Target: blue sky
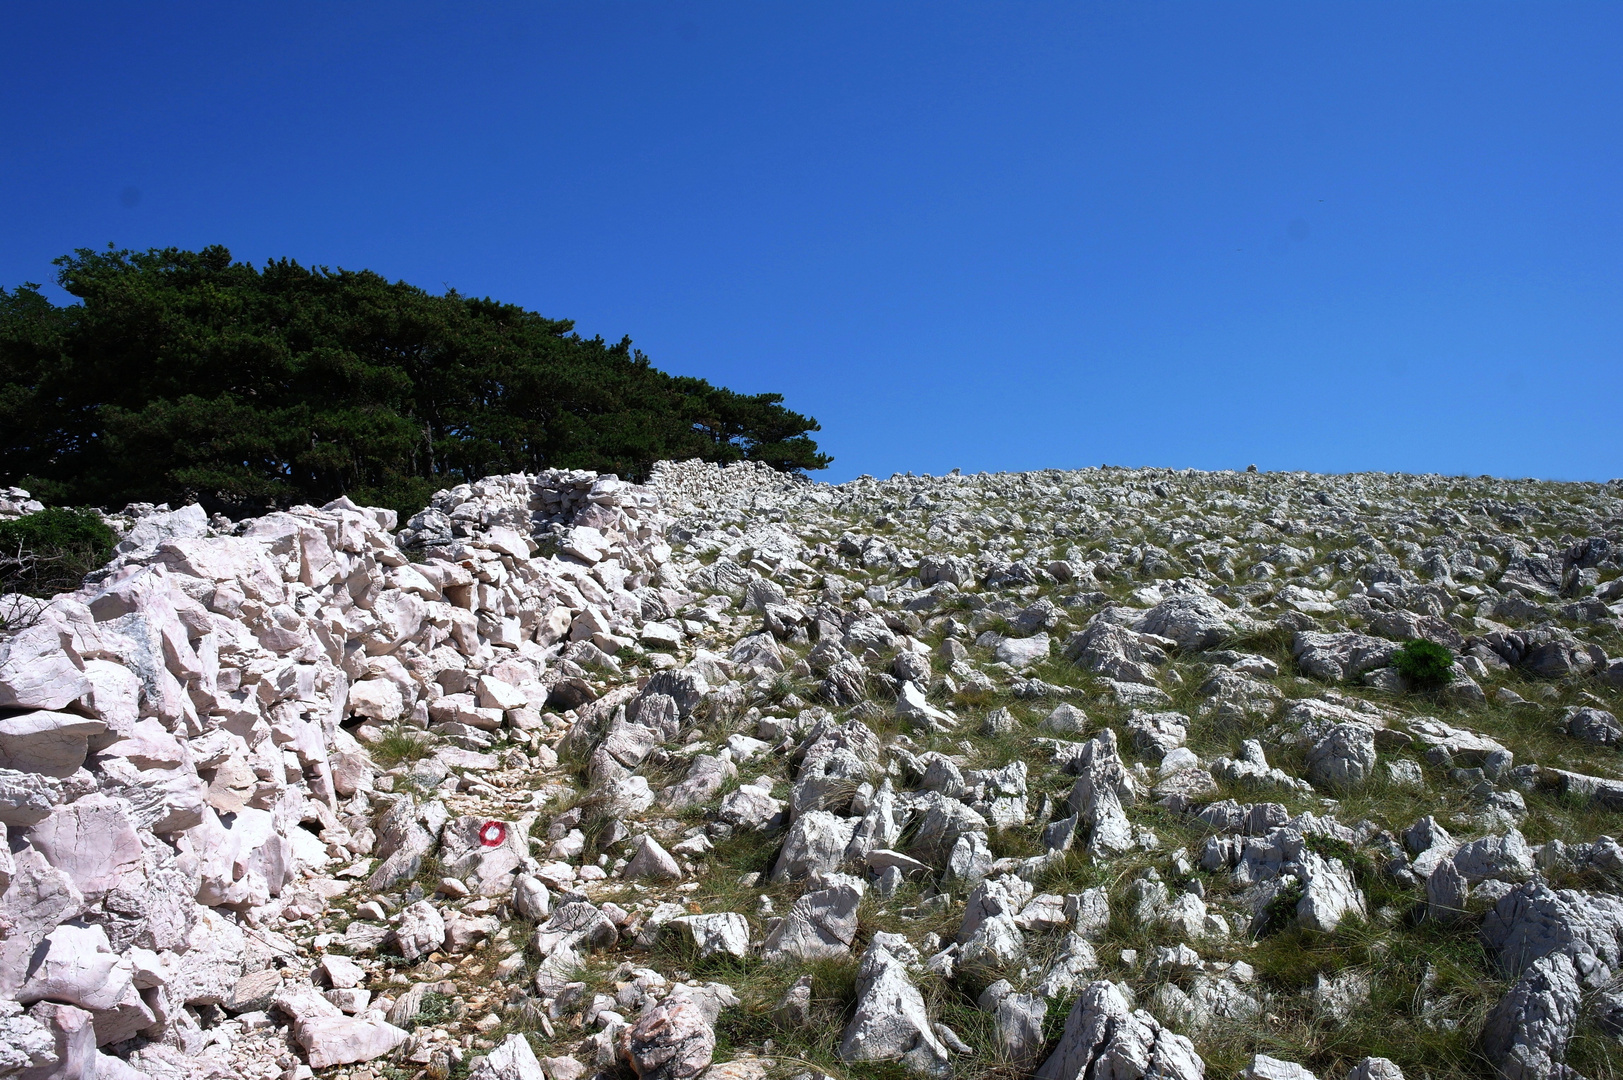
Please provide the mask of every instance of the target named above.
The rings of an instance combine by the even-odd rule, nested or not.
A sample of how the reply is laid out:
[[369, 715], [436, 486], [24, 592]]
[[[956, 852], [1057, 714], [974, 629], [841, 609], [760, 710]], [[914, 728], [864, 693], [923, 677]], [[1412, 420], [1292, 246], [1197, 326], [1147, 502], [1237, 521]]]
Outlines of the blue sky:
[[1623, 5], [1554, 3], [408, 4], [10, 4], [0, 58], [0, 284], [50, 280], [50, 259], [79, 246], [228, 246], [238, 258], [289, 257], [517, 302], [614, 340], [628, 333], [659, 367], [751, 392], [773, 390], [821, 421], [832, 481], [864, 473], [1125, 465], [1429, 471], [1599, 479], [1623, 475]]

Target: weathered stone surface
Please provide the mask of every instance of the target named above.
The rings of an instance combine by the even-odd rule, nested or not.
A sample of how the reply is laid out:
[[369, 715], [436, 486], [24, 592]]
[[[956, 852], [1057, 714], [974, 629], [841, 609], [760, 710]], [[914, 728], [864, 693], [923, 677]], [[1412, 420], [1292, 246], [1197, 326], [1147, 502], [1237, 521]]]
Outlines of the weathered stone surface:
[[99, 901], [116, 888], [127, 875], [139, 870], [143, 863], [143, 849], [125, 802], [96, 793], [67, 805], [56, 807], [49, 817], [35, 825], [28, 831], [29, 842], [54, 866], [68, 874], [81, 894], [90, 902]]
[[1071, 997], [1099, 967], [1097, 955], [1090, 941], [1079, 933], [1072, 932], [1064, 937], [1058, 956], [1035, 990], [1039, 995], [1050, 1000]]
[[228, 1012], [235, 1013], [268, 1009], [282, 989], [283, 975], [278, 969], [271, 968], [247, 973], [236, 981], [229, 999], [221, 1004]]
[[1332, 790], [1344, 790], [1361, 785], [1373, 775], [1377, 758], [1374, 730], [1363, 724], [1348, 723], [1337, 725], [1308, 751], [1306, 762], [1309, 774], [1314, 783]]
[[1121, 682], [1153, 685], [1156, 680], [1156, 668], [1166, 662], [1167, 656], [1164, 650], [1129, 629], [1112, 623], [1094, 620], [1085, 630], [1068, 641], [1062, 651], [1065, 657], [1087, 670]]
[[1292, 639], [1291, 651], [1303, 673], [1312, 677], [1336, 682], [1354, 679], [1369, 671], [1387, 666], [1399, 645], [1393, 641], [1349, 632], [1330, 634], [1311, 632], [1299, 632]]
[[696, 755], [687, 777], [683, 781], [664, 790], [659, 797], [660, 803], [674, 812], [701, 805], [716, 795], [727, 781], [737, 776], [737, 768], [728, 760], [710, 755]]
[[469, 1073], [470, 1080], [547, 1080], [547, 1075], [541, 1063], [536, 1057], [526, 1038], [522, 1034], [512, 1033], [487, 1055], [477, 1061]]
[[637, 849], [636, 853], [625, 869], [625, 877], [633, 879], [648, 879], [658, 881], [679, 881], [683, 874], [678, 863], [652, 836], [645, 836]]
[[1560, 1074], [1567, 1042], [1576, 1028], [1581, 991], [1602, 971], [1615, 971], [1623, 960], [1623, 900], [1607, 895], [1554, 889], [1535, 879], [1504, 894], [1483, 921], [1482, 936], [1504, 973], [1518, 979], [1486, 1020], [1482, 1045], [1503, 1077], [1523, 1080]]
[[28, 1010], [27, 1017], [43, 1028], [50, 1040], [50, 1048], [47, 1052], [34, 1045], [33, 1052], [39, 1056], [50, 1056], [53, 1061], [22, 1073], [21, 1080], [73, 1080], [99, 1077], [105, 1057], [97, 1051], [92, 1013], [72, 1005], [42, 1001]]
[[1044, 1044], [1043, 1025], [1048, 1009], [1047, 1002], [1040, 996], [1010, 992], [999, 999], [995, 1007], [994, 1022], [998, 1044], [997, 1048], [999, 1059], [1019, 1065], [1031, 1062], [1041, 1051]]
[[946, 1075], [950, 1053], [934, 1033], [922, 996], [906, 971], [907, 958], [916, 959], [916, 953], [899, 934], [876, 933], [862, 959], [857, 982], [858, 1001], [856, 1012], [844, 1031], [838, 1051], [841, 1061], [852, 1062], [902, 1060], [912, 1071], [928, 1075]]
[[843, 864], [846, 852], [852, 840], [857, 823], [824, 810], [814, 810], [800, 816], [788, 830], [783, 847], [771, 874], [773, 881], [798, 880], [816, 873], [837, 870]]
[[7, 926], [7, 932], [0, 940], [0, 996], [12, 999], [25, 981], [36, 950], [59, 924], [81, 913], [87, 902], [67, 874], [51, 866], [42, 854], [30, 847], [13, 854], [13, 867], [10, 884], [0, 897], [0, 925]]
[[68, 1002], [94, 1012], [113, 1009], [130, 993], [133, 976], [131, 965], [112, 951], [105, 930], [99, 926], [82, 927], [65, 924], [52, 929], [31, 961], [28, 977], [17, 993], [17, 999], [25, 1004], [44, 999]]
[[186, 950], [178, 954], [172, 965], [169, 987], [172, 998], [193, 1005], [223, 1005], [233, 1000], [237, 982], [244, 975], [244, 964], [248, 952], [246, 935], [238, 925], [224, 914], [210, 908], [196, 907]]
[[1214, 597], [1197, 594], [1173, 596], [1159, 603], [1132, 625], [1134, 630], [1174, 640], [1182, 650], [1195, 651], [1211, 648], [1236, 635], [1250, 623], [1245, 618]]
[[813, 978], [809, 975], [802, 975], [793, 983], [780, 1000], [774, 1011], [774, 1020], [782, 1027], [789, 1030], [802, 1029], [810, 1025], [811, 1019], [811, 1009], [813, 998]]
[[1469, 884], [1451, 859], [1445, 859], [1437, 863], [1426, 879], [1427, 918], [1447, 925], [1457, 921], [1465, 914], [1465, 907], [1469, 892]]
[[1113, 983], [1098, 981], [1084, 986], [1068, 1016], [1057, 1046], [1036, 1073], [1038, 1080], [1086, 1080], [1093, 1077], [1139, 1077], [1156, 1080], [1198, 1080], [1204, 1076], [1204, 1064], [1189, 1039], [1168, 1031], [1145, 1010], [1133, 1010], [1119, 989]]
[[94, 689], [72, 649], [72, 635], [62, 630], [54, 619], [48, 616], [33, 625], [11, 634], [0, 635], [0, 709], [59, 710]]
[[749, 944], [749, 927], [746, 919], [740, 914], [729, 912], [684, 916], [672, 920], [670, 925], [677, 927], [683, 932], [701, 959], [718, 953], [740, 958], [747, 956]]
[[1623, 898], [1605, 894], [1553, 889], [1537, 879], [1521, 885], [1500, 899], [1483, 920], [1482, 937], [1504, 972], [1513, 977], [1538, 958], [1562, 951], [1596, 956], [1611, 969], [1623, 964]]
[[31, 826], [47, 817], [55, 804], [61, 801], [61, 785], [58, 780], [38, 774], [0, 768], [0, 823], [11, 828]]
[[1127, 730], [1132, 735], [1134, 747], [1152, 761], [1162, 759], [1182, 745], [1189, 734], [1189, 718], [1181, 713], [1171, 712], [1147, 712], [1135, 708], [1127, 719]]
[[311, 1068], [325, 1068], [336, 1065], [370, 1061], [389, 1053], [408, 1038], [408, 1033], [383, 1021], [340, 1016], [321, 1016], [301, 1020], [296, 1026], [296, 1038], [306, 1052]]
[[603, 948], [613, 944], [618, 938], [618, 931], [613, 921], [594, 905], [581, 901], [571, 901], [559, 904], [548, 921], [538, 928], [532, 942], [533, 949], [544, 958], [560, 950], [567, 950]]
[[437, 909], [427, 901], [420, 901], [402, 910], [395, 932], [395, 939], [402, 955], [409, 961], [413, 962], [445, 945], [446, 929], [444, 920]]
[[1366, 1057], [1359, 1062], [1349, 1071], [1346, 1080], [1404, 1080], [1404, 1075], [1400, 1067], [1388, 1059], [1377, 1057]]
[[1538, 958], [1524, 968], [1521, 975], [1488, 1017], [1483, 1026], [1483, 1049], [1505, 1080], [1531, 1080], [1568, 1075], [1563, 1068], [1567, 1044], [1576, 1029], [1582, 989], [1573, 957], [1561, 951]]
[[89, 738], [105, 731], [107, 726], [103, 721], [67, 713], [37, 711], [0, 718], [0, 768], [60, 778], [71, 776], [86, 760]]
[[745, 784], [723, 797], [717, 812], [718, 819], [735, 828], [758, 829], [768, 828], [783, 812], [784, 802], [771, 796], [772, 782], [766, 778], [761, 785]]
[[1004, 638], [998, 644], [995, 650], [997, 660], [1017, 670], [1023, 670], [1047, 659], [1051, 650], [1051, 639], [1047, 633], [1039, 633], [1030, 637], [1022, 638]]
[[1593, 707], [1574, 707], [1566, 710], [1561, 719], [1561, 728], [1574, 737], [1586, 742], [1603, 746], [1617, 746], [1623, 743], [1623, 726], [1611, 712]]
[[768, 935], [762, 947], [762, 958], [769, 960], [813, 960], [847, 954], [858, 930], [858, 909], [863, 893], [853, 882], [842, 882], [827, 888], [803, 893], [794, 903], [781, 922]]
[[674, 992], [668, 998], [646, 1013], [624, 1032], [621, 1043], [626, 1058], [637, 1075], [645, 1080], [681, 1080], [698, 1075], [711, 1065], [716, 1043], [714, 1027], [720, 1006], [708, 1004], [712, 1000], [704, 996], [679, 996]]
[[896, 705], [896, 717], [905, 723], [935, 730], [949, 730], [955, 723], [947, 713], [929, 703], [922, 688], [916, 682], [904, 681], [898, 693]]
[[1319, 1080], [1314, 1074], [1299, 1064], [1258, 1053], [1241, 1073], [1244, 1080]]
[[1107, 728], [1085, 744], [1086, 749], [1074, 769], [1080, 774], [1067, 800], [1087, 830], [1086, 851], [1095, 856], [1118, 854], [1134, 847], [1133, 831], [1123, 808], [1123, 796], [1132, 797], [1133, 785], [1117, 752], [1114, 732]]
[[58, 1063], [56, 1041], [50, 1028], [33, 1017], [25, 1014], [16, 1002], [8, 1000], [0, 1000], [0, 1075], [12, 1075], [27, 1069], [42, 1069]]
[[1527, 880], [1534, 872], [1533, 852], [1519, 831], [1513, 829], [1504, 836], [1489, 836], [1460, 846], [1453, 855], [1453, 862], [1463, 879], [1472, 884], [1491, 879], [1515, 883]]
[[1367, 906], [1363, 893], [1358, 887], [1350, 869], [1339, 859], [1325, 859], [1309, 851], [1301, 856], [1303, 894], [1296, 907], [1296, 920], [1298, 924], [1325, 932], [1333, 931], [1347, 914], [1367, 917]]
[[1254, 1021], [1263, 1014], [1263, 1002], [1232, 978], [1199, 974], [1189, 978], [1187, 993], [1173, 982], [1158, 987], [1152, 1000], [1153, 1011], [1193, 1032], [1199, 1032], [1218, 1022]]
[[1039, 725], [1042, 729], [1062, 734], [1081, 734], [1087, 731], [1090, 726], [1088, 718], [1082, 710], [1068, 703], [1061, 703], [1055, 707]]

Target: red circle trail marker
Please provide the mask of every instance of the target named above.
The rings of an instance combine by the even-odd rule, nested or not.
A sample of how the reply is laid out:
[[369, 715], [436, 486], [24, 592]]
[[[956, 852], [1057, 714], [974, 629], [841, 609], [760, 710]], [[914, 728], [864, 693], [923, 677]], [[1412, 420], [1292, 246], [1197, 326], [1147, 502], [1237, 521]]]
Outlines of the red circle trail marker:
[[482, 845], [488, 847], [495, 847], [500, 845], [505, 841], [507, 834], [507, 828], [505, 824], [499, 821], [488, 821], [479, 829], [479, 838]]

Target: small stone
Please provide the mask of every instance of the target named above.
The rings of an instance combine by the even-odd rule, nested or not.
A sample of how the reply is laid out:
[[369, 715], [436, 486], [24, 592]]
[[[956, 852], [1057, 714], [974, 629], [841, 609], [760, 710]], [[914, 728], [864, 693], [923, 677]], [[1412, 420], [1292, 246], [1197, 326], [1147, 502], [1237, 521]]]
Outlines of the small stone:
[[682, 870], [674, 858], [650, 836], [644, 836], [635, 854], [624, 870], [624, 876], [629, 879], [646, 879], [658, 881], [676, 881], [682, 878]]

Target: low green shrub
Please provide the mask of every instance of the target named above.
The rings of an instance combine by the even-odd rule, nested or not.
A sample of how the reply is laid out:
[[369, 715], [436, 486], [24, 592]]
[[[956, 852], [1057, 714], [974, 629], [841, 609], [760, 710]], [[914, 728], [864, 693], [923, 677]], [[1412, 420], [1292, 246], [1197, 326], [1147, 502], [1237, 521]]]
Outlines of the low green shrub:
[[1415, 639], [1408, 642], [1393, 654], [1392, 664], [1410, 682], [1423, 686], [1434, 686], [1446, 682], [1450, 677], [1454, 658], [1452, 652], [1442, 645], [1423, 639]]
[[37, 513], [0, 522], [0, 592], [17, 592], [39, 597], [48, 597], [77, 588], [86, 574], [109, 561], [118, 538], [93, 510], [53, 506]]

